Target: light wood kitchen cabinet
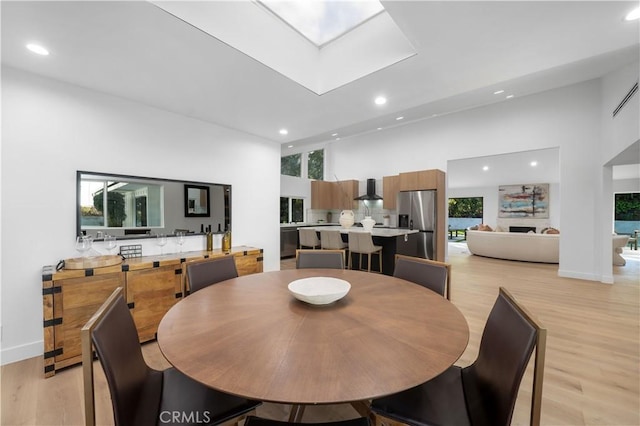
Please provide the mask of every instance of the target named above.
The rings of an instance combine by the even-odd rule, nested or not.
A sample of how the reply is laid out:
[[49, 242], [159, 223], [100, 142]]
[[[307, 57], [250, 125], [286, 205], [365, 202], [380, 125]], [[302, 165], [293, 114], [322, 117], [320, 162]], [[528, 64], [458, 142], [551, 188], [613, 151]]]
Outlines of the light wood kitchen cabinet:
[[347, 180], [345, 181], [332, 182], [330, 181], [311, 181], [311, 208], [328, 210], [337, 209], [355, 209], [355, 203], [354, 199], [358, 196], [358, 180]]
[[442, 170], [432, 170], [416, 171], [414, 172], [400, 173], [399, 178], [399, 191], [424, 190], [430, 190], [444, 188], [445, 180], [445, 174]]
[[54, 266], [44, 266], [42, 278], [43, 290], [44, 377], [53, 376], [57, 370], [81, 362], [81, 351], [80, 330], [101, 305], [117, 287], [122, 287], [139, 335], [140, 342], [154, 339], [160, 322], [167, 311], [183, 297], [184, 282], [186, 275], [186, 263], [211, 257], [232, 255], [235, 259], [239, 275], [246, 275], [263, 271], [263, 256], [262, 249], [243, 246], [233, 247], [229, 255], [218, 249], [211, 251], [199, 251], [128, 259], [121, 264], [97, 268], [56, 270]]
[[334, 200], [335, 192], [335, 182], [323, 181], [315, 180], [311, 182], [311, 209], [330, 209], [334, 208], [332, 204]]
[[344, 210], [351, 210], [355, 208], [357, 204], [354, 199], [359, 196], [359, 184], [357, 180], [346, 180], [336, 182], [336, 192], [335, 197], [336, 203], [334, 208]]
[[393, 176], [387, 176], [383, 177], [383, 208], [390, 210], [395, 210], [397, 206], [397, 197], [399, 190], [399, 175]]

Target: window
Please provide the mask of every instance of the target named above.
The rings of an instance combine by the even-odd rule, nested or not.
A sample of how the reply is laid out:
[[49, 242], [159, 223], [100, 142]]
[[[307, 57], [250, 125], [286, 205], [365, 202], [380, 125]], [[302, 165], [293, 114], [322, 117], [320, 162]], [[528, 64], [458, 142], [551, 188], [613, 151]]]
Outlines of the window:
[[157, 227], [163, 226], [163, 209], [162, 204], [164, 187], [159, 184], [145, 183], [132, 179], [125, 181], [118, 181], [83, 178], [80, 182], [80, 229], [111, 228], [128, 228], [152, 226]]
[[316, 180], [324, 180], [324, 149], [320, 149], [304, 153], [302, 153], [281, 157], [281, 174], [296, 177], [305, 177]]
[[302, 154], [288, 155], [290, 156], [281, 157], [281, 174], [291, 176], [298, 177], [302, 177], [301, 170], [301, 160]]
[[482, 219], [483, 215], [483, 197], [467, 197], [463, 198], [451, 198], [448, 200], [449, 206], [449, 217], [456, 218], [478, 218]]
[[316, 180], [324, 180], [324, 150], [316, 150], [308, 153], [308, 162], [307, 160], [308, 168], [308, 178]]
[[468, 227], [480, 224], [483, 220], [483, 197], [464, 197], [460, 198], [449, 198], [448, 202], [449, 208], [449, 220], [448, 218], [450, 237], [452, 232], [460, 230], [466, 230]]
[[640, 229], [640, 193], [636, 192], [631, 193], [618, 193], [614, 194], [614, 231], [619, 234], [633, 235], [636, 230]]
[[382, 5], [378, 0], [342, 1], [304, 1], [260, 0], [260, 2], [275, 15], [315, 45], [319, 47], [338, 38], [384, 10]]
[[304, 221], [304, 204], [303, 199], [296, 198], [280, 197], [280, 223], [296, 223]]

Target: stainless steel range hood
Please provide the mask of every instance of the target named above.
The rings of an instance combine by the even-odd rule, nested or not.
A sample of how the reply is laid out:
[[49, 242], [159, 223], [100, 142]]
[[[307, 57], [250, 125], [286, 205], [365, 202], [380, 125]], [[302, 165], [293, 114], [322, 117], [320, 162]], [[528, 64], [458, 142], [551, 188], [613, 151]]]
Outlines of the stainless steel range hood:
[[355, 198], [354, 200], [381, 200], [384, 199], [380, 196], [376, 194], [376, 180], [374, 179], [367, 179], [367, 190], [366, 194]]

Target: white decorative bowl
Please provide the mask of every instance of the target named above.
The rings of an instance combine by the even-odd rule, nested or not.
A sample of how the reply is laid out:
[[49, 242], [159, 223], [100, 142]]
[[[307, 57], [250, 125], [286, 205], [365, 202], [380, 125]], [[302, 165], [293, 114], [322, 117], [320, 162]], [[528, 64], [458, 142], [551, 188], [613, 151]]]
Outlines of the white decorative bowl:
[[349, 291], [351, 286], [349, 282], [341, 279], [330, 277], [311, 277], [293, 281], [288, 285], [288, 289], [294, 297], [301, 301], [316, 305], [323, 305], [331, 303], [344, 297]]

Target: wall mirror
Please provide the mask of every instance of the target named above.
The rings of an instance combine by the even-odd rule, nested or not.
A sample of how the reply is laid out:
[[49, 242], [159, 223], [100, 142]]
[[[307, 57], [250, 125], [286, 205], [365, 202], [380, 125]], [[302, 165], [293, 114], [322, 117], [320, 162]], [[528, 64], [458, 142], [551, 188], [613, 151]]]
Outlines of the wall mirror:
[[76, 235], [90, 235], [97, 239], [106, 234], [113, 235], [119, 239], [130, 238], [143, 238], [161, 233], [173, 234], [178, 230], [196, 234], [210, 227], [213, 232], [223, 231], [227, 228], [231, 229], [231, 185], [200, 182], [195, 182], [84, 171], [77, 171], [77, 224]]
[[199, 185], [185, 184], [184, 186], [185, 208], [185, 217], [210, 217], [210, 205], [209, 203], [210, 191], [208, 186]]

